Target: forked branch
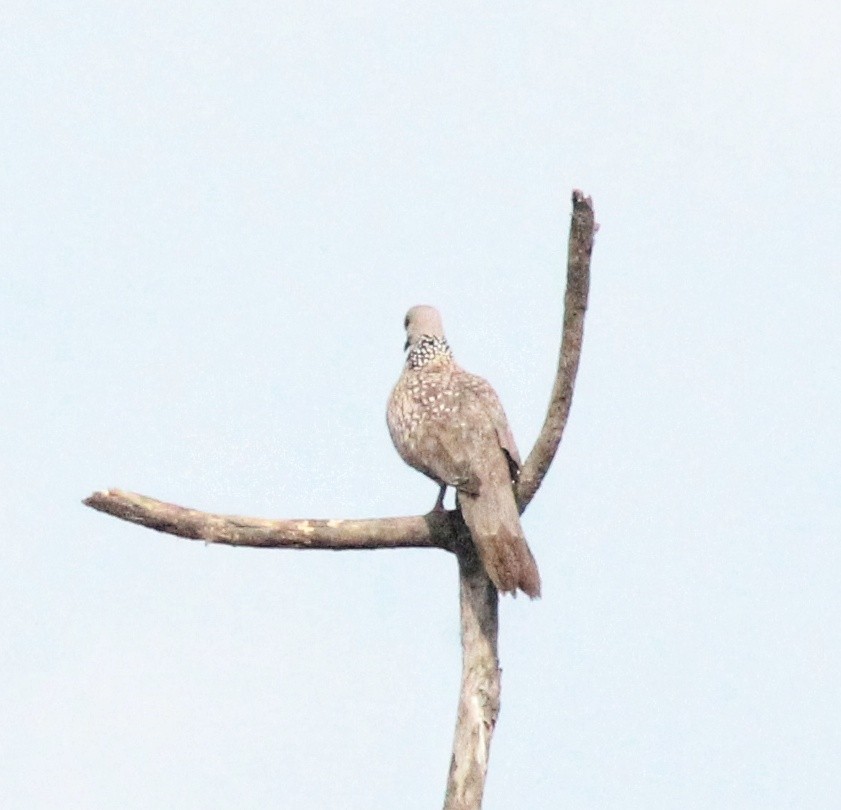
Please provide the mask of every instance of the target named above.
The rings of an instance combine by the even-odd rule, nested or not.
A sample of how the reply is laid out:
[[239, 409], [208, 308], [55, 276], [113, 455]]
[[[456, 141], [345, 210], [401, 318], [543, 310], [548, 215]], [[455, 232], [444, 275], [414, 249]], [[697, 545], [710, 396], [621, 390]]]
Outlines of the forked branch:
[[[440, 548], [455, 553], [459, 561], [461, 624], [463, 656], [462, 682], [453, 751], [444, 806], [445, 810], [477, 810], [481, 807], [491, 739], [499, 709], [500, 684], [497, 651], [498, 621], [498, 595], [477, 558], [459, 512], [434, 512], [423, 516], [353, 520], [274, 520], [207, 513], [164, 502], [137, 494], [114, 489], [97, 491], [83, 501], [86, 505], [108, 514], [162, 532], [206, 542], [248, 547], [344, 550], [390, 548]], [[591, 199], [574, 190], [568, 254], [568, 263], [561, 350], [547, 415], [538, 438], [521, 471], [515, 494], [522, 513], [534, 496], [555, 457], [568, 418], [581, 351], [589, 287], [590, 261], [596, 226]]]

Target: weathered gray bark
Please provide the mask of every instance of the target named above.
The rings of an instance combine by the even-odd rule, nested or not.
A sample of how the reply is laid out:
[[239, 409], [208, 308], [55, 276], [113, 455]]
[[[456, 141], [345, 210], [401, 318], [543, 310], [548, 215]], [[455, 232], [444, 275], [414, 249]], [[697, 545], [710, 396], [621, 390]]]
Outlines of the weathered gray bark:
[[[468, 540], [454, 548], [459, 559], [461, 622], [463, 657], [462, 680], [452, 758], [443, 810], [480, 810], [488, 764], [490, 743], [499, 712], [501, 685], [497, 650], [498, 628], [498, 598], [496, 590], [479, 564]], [[558, 448], [569, 414], [582, 345], [584, 318], [589, 292], [590, 260], [596, 226], [591, 199], [574, 190], [568, 254], [568, 266], [562, 339], [558, 365], [547, 414], [540, 434], [520, 473], [516, 489], [517, 500], [521, 513], [528, 506], [546, 474]]]
[[[477, 554], [466, 544], [458, 555], [460, 587], [461, 640], [463, 654], [462, 675], [453, 748], [444, 804], [445, 810], [473, 810], [481, 807], [490, 750], [490, 744], [500, 707], [500, 673], [497, 648], [498, 630], [498, 593], [481, 565]], [[465, 534], [465, 542], [469, 545], [469, 534]]]
[[572, 196], [573, 208], [568, 246], [568, 261], [562, 339], [557, 371], [545, 421], [537, 440], [521, 470], [517, 490], [518, 503], [522, 512], [533, 498], [551, 464], [559, 445], [569, 416], [582, 347], [584, 320], [588, 300], [590, 276], [590, 261], [596, 229], [592, 200], [575, 190]]
[[452, 551], [455, 538], [454, 527], [455, 513], [439, 512], [423, 516], [368, 519], [296, 519], [274, 520], [203, 512], [164, 502], [146, 496], [117, 489], [96, 491], [82, 502], [86, 505], [119, 518], [159, 531], [204, 542], [246, 547], [344, 550], [388, 548], [439, 548]]
[[[463, 655], [462, 679], [452, 756], [443, 810], [480, 810], [491, 742], [500, 706], [500, 674], [497, 650], [498, 626], [498, 594], [482, 568], [459, 512], [434, 512], [423, 516], [353, 520], [274, 520], [207, 513], [160, 501], [141, 495], [115, 489], [97, 491], [83, 501], [92, 508], [139, 525], [186, 538], [235, 546], [310, 549], [438, 548], [455, 553], [459, 563], [461, 632]], [[515, 492], [521, 513], [535, 495], [557, 451], [568, 418], [580, 356], [589, 287], [590, 258], [596, 229], [592, 201], [574, 190], [562, 340], [558, 366], [547, 415], [540, 434], [521, 471]]]

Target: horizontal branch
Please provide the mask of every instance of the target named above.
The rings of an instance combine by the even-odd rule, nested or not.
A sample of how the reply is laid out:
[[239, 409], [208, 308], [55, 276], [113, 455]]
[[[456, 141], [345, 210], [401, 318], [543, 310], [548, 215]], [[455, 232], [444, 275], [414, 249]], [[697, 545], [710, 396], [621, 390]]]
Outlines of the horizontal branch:
[[341, 550], [387, 548], [439, 548], [451, 551], [455, 548], [457, 523], [454, 513], [436, 512], [423, 516], [349, 520], [327, 519], [293, 519], [275, 520], [208, 513], [157, 500], [146, 496], [117, 489], [97, 491], [83, 501], [85, 505], [119, 518], [149, 528], [190, 539], [235, 546]]
[[[362, 520], [264, 519], [206, 513], [121, 490], [99, 490], [82, 502], [88, 506], [121, 519], [181, 537], [235, 546], [321, 549], [438, 548], [455, 552], [463, 546], [458, 530], [462, 523], [459, 512], [435, 512], [422, 516]], [[569, 413], [582, 344], [584, 316], [588, 298], [590, 257], [596, 227], [591, 199], [574, 190], [572, 197], [573, 209], [569, 240], [566, 295], [560, 356], [549, 407], [541, 432], [521, 471], [516, 488], [516, 496], [522, 512], [534, 496], [551, 464], [560, 442]]]

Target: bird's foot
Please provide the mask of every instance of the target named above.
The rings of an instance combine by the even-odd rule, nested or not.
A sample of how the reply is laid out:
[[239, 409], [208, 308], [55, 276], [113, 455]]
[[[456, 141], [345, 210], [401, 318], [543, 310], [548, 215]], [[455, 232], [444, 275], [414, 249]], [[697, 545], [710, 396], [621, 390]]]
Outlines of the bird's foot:
[[444, 506], [444, 499], [447, 487], [446, 485], [441, 485], [437, 500], [430, 513], [444, 512], [446, 510]]

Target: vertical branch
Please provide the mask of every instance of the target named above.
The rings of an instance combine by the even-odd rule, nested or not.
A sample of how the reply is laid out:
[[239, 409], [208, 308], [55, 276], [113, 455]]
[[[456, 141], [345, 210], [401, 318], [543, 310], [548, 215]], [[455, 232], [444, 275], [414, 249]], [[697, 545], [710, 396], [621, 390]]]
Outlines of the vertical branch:
[[[499, 711], [501, 683], [497, 649], [498, 629], [498, 594], [480, 562], [466, 527], [461, 522], [455, 549], [459, 564], [461, 631], [463, 657], [462, 678], [452, 757], [443, 810], [481, 810], [491, 740]], [[520, 510], [524, 509], [535, 495], [557, 451], [569, 414], [581, 352], [584, 321], [589, 293], [590, 261], [597, 226], [591, 199], [576, 189], [572, 196], [573, 209], [570, 227], [563, 332], [558, 366], [545, 422], [533, 449], [522, 468], [515, 492]]]
[[521, 513], [534, 496], [550, 466], [560, 443], [570, 410], [583, 341], [584, 319], [588, 301], [590, 277], [590, 262], [597, 225], [595, 219], [592, 200], [576, 189], [571, 197], [573, 206], [568, 245], [567, 280], [564, 307], [563, 330], [558, 366], [546, 418], [538, 438], [521, 470], [516, 494]]
[[498, 624], [498, 594], [480, 562], [465, 527], [462, 527], [462, 542], [457, 552], [459, 567], [461, 635], [463, 657], [462, 678], [452, 756], [443, 810], [480, 810], [489, 758], [490, 745], [500, 706], [500, 673], [497, 650]]

